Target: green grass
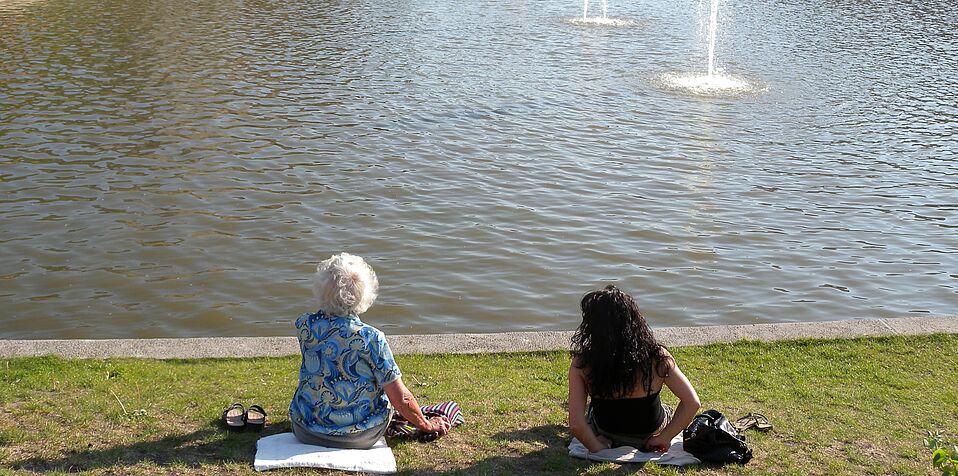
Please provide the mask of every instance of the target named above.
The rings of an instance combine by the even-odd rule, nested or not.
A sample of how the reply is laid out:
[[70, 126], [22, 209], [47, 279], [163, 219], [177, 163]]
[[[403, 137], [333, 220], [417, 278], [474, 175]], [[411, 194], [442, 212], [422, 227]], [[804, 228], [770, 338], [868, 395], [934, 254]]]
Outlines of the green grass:
[[[943, 430], [952, 443], [958, 430], [958, 334], [846, 340], [807, 340], [770, 343], [748, 342], [671, 349], [701, 396], [704, 408], [716, 408], [733, 418], [750, 411], [765, 414], [776, 428], [770, 433], [746, 432], [755, 457], [747, 466], [702, 466], [679, 469], [654, 466], [595, 464], [566, 456], [570, 436], [565, 424], [567, 352], [397, 357], [406, 383], [423, 404], [450, 399], [461, 403], [467, 423], [436, 443], [391, 442], [401, 473], [524, 474], [679, 474], [933, 474], [928, 450], [922, 447], [923, 430]], [[299, 357], [282, 358], [157, 361], [145, 359], [73, 360], [46, 357], [0, 360], [0, 474], [42, 472], [116, 474], [253, 474], [252, 461], [257, 437], [290, 430], [285, 411], [296, 383]], [[233, 401], [262, 404], [270, 414], [266, 432], [230, 434], [218, 427], [221, 410]], [[272, 471], [276, 474], [323, 474], [315, 470]]]

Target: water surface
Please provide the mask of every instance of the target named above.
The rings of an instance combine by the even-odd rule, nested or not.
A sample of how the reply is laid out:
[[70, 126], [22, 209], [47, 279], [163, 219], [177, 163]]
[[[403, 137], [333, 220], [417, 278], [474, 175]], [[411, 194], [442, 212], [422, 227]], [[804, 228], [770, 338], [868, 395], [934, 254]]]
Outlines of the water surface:
[[705, 3], [671, 0], [610, 2], [608, 24], [580, 23], [581, 1], [360, 1], [0, 0], [0, 338], [291, 335], [291, 319], [312, 307], [309, 277], [317, 261], [342, 249], [366, 257], [381, 276], [381, 296], [365, 318], [389, 333], [480, 332], [571, 329], [577, 324], [580, 295], [611, 281], [633, 292], [655, 326], [754, 323], [954, 314], [958, 297], [958, 13], [952, 1], [722, 1], [715, 57], [718, 70], [749, 82], [748, 92], [702, 95], [670, 87], [664, 77], [706, 72]]

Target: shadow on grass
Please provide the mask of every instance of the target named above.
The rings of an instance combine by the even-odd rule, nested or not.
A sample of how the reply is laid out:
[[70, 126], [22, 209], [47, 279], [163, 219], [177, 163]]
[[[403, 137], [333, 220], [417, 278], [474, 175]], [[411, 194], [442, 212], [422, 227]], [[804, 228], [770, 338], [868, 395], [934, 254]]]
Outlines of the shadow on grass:
[[153, 441], [141, 441], [125, 445], [118, 445], [106, 448], [74, 451], [59, 458], [51, 459], [34, 457], [11, 463], [12, 468], [40, 472], [58, 471], [67, 472], [75, 472], [99, 469], [132, 466], [143, 463], [162, 467], [167, 466], [181, 466], [197, 468], [204, 464], [216, 465], [227, 464], [252, 464], [256, 442], [259, 438], [273, 434], [289, 431], [288, 425], [267, 426], [262, 432], [252, 432], [230, 433], [223, 429], [218, 418], [201, 429], [191, 433], [171, 435]]
[[[492, 437], [503, 443], [503, 452], [512, 454], [505, 454], [481, 460], [466, 468], [451, 470], [433, 471], [420, 469], [399, 471], [400, 474], [432, 475], [447, 474], [474, 475], [505, 474], [529, 474], [584, 473], [591, 465], [602, 464], [575, 458], [568, 455], [569, 436], [567, 427], [560, 425], [547, 425], [521, 430], [501, 432]], [[593, 474], [631, 474], [641, 469], [645, 464], [630, 464], [626, 465], [609, 465], [608, 469], [589, 472]], [[541, 448], [530, 452], [509, 449], [505, 446], [517, 442]], [[403, 445], [416, 443], [404, 441], [396, 443]]]
[[[11, 463], [12, 469], [39, 472], [57, 471], [70, 473], [90, 470], [131, 467], [140, 464], [161, 467], [174, 466], [196, 468], [206, 465], [221, 465], [238, 464], [252, 466], [256, 442], [261, 437], [290, 431], [288, 423], [269, 426], [262, 432], [227, 433], [220, 425], [219, 420], [215, 420], [193, 433], [173, 435], [150, 441], [145, 441], [99, 449], [72, 452], [59, 458], [49, 459], [34, 457]], [[399, 474], [434, 475], [445, 474], [477, 475], [500, 474], [528, 474], [583, 473], [593, 465], [607, 465], [605, 469], [591, 470], [589, 474], [631, 474], [641, 469], [645, 464], [620, 465], [582, 460], [568, 456], [569, 437], [567, 427], [560, 425], [546, 425], [522, 430], [500, 432], [492, 437], [501, 443], [501, 454], [478, 461], [467, 468], [434, 470], [420, 468], [399, 471]], [[418, 445], [422, 443], [406, 440], [389, 440], [394, 449], [407, 445]], [[535, 447], [540, 449], [530, 451], [515, 448], [516, 444], [523, 447]], [[696, 466], [678, 469], [682, 473]], [[437, 462], [436, 467], [443, 467], [442, 462]]]

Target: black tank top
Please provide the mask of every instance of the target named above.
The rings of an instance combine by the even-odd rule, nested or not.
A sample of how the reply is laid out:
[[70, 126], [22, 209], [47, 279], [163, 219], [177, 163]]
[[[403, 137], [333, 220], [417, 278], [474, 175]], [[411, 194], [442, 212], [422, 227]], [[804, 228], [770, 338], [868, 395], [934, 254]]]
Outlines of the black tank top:
[[598, 427], [607, 432], [627, 435], [632, 434], [651, 434], [659, 428], [664, 420], [665, 416], [659, 397], [660, 390], [654, 394], [650, 394], [644, 397], [635, 398], [613, 399], [606, 400], [593, 398], [591, 404], [594, 420]]

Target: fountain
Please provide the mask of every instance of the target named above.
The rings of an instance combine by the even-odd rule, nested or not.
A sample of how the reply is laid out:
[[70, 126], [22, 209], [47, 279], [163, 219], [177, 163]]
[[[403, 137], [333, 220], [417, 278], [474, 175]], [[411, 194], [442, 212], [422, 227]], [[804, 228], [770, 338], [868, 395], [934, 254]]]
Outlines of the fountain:
[[710, 0], [709, 18], [707, 32], [707, 66], [706, 75], [694, 74], [666, 74], [663, 79], [668, 87], [701, 95], [710, 95], [728, 93], [737, 93], [746, 92], [751, 89], [750, 85], [744, 80], [718, 72], [715, 65], [715, 56], [716, 36], [718, 28], [718, 9], [720, 0]]
[[[582, 21], [589, 21], [588, 12], [590, 0], [584, 0], [583, 5], [583, 12]], [[602, 0], [602, 13], [601, 20], [608, 20], [608, 5], [607, 0]]]
[[583, 0], [582, 16], [568, 20], [572, 23], [577, 24], [600, 25], [607, 26], [633, 26], [634, 22], [626, 19], [612, 18], [608, 17], [608, 0], [602, 0], [601, 5], [601, 15], [589, 17], [589, 12], [590, 0]]
[[708, 76], [713, 77], [715, 72], [714, 69], [714, 60], [715, 38], [717, 28], [718, 6], [719, 0], [711, 0], [711, 4], [709, 20], [708, 35]]

